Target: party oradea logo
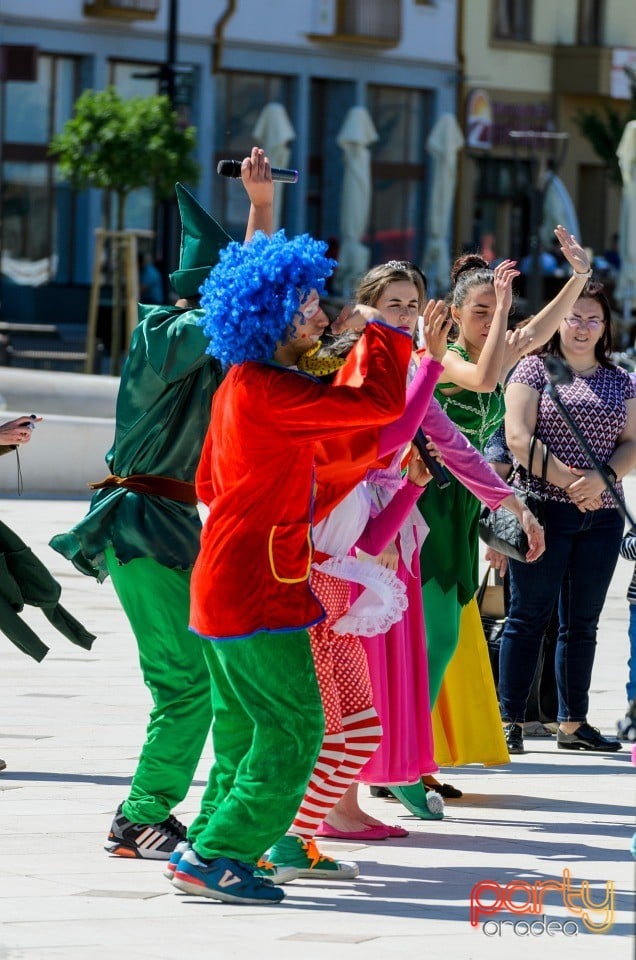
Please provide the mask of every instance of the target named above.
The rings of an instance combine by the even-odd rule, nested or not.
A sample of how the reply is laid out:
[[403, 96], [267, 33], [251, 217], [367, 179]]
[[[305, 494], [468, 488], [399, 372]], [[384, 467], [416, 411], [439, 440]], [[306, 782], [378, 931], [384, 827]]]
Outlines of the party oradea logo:
[[[572, 937], [586, 931], [596, 934], [606, 934], [615, 922], [615, 890], [613, 881], [606, 881], [603, 888], [593, 890], [589, 881], [583, 879], [578, 886], [572, 879], [569, 869], [564, 868], [561, 879], [541, 880], [532, 884], [520, 879], [502, 885], [495, 881], [483, 880], [473, 886], [470, 897], [470, 922], [472, 927], [481, 927], [483, 934], [489, 937], [497, 937], [509, 932], [521, 937], [554, 936]], [[551, 906], [564, 906], [571, 915], [566, 919], [551, 919], [546, 915]], [[501, 918], [500, 914], [513, 914], [512, 918]]]

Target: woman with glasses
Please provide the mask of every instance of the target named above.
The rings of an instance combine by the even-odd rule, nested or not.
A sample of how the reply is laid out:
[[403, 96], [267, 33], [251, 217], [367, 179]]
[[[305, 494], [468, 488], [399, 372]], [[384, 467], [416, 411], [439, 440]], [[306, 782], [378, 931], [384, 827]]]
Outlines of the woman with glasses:
[[[511, 596], [509, 615], [501, 642], [499, 693], [509, 752], [524, 753], [521, 725], [543, 635], [554, 605], [558, 601], [559, 625], [556, 654], [558, 716], [557, 747], [564, 750], [613, 751], [620, 749], [620, 742], [606, 737], [587, 723], [588, 700], [599, 619], [618, 557], [624, 521], [603, 481], [579, 448], [545, 388], [548, 378], [542, 356], [526, 357], [511, 376], [506, 393], [506, 437], [516, 460], [530, 475], [530, 488], [538, 493], [544, 453], [547, 449], [547, 481], [544, 497], [546, 551], [539, 566], [510, 560]], [[588, 282], [547, 346], [545, 353], [565, 359], [574, 376], [571, 383], [558, 386], [559, 397], [599, 461], [603, 463], [617, 495], [623, 499], [621, 480], [636, 464], [636, 389], [627, 372], [611, 364], [612, 338], [610, 306], [601, 284]], [[532, 464], [528, 464], [531, 436], [536, 438]]]
[[[459, 648], [458, 657], [446, 679], [444, 728], [451, 730], [453, 747], [444, 763], [494, 763], [498, 739], [505, 757], [503, 737], [493, 730], [482, 709], [475, 709], [475, 667], [468, 667], [482, 638], [472, 601], [478, 585], [479, 538], [478, 534], [479, 502], [452, 479], [450, 487], [441, 491], [430, 485], [418, 504], [430, 530], [421, 552], [422, 595], [425, 615], [431, 707], [435, 708], [449, 666]], [[445, 374], [434, 391], [448, 416], [480, 451], [503, 420], [505, 410], [502, 384], [521, 358], [549, 341], [563, 317], [572, 309], [591, 273], [588, 256], [572, 235], [559, 225], [554, 232], [573, 273], [555, 297], [521, 329], [507, 330], [507, 320], [513, 297], [502, 285], [503, 272], [514, 268], [510, 261], [503, 261], [493, 272], [481, 257], [468, 255], [457, 260], [453, 268], [450, 308], [458, 332], [444, 359]], [[453, 785], [441, 785], [447, 799], [462, 795]], [[437, 786], [430, 777], [423, 782], [427, 788]], [[472, 708], [466, 703], [469, 694], [473, 702]]]

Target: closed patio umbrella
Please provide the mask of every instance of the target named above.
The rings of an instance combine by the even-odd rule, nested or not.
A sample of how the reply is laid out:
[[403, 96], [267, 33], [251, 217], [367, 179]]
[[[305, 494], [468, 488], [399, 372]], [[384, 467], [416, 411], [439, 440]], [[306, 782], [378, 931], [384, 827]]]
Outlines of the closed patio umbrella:
[[[261, 111], [253, 129], [253, 135], [261, 145], [270, 161], [272, 167], [288, 168], [291, 152], [289, 144], [296, 136], [293, 126], [285, 108], [281, 103], [269, 102]], [[279, 183], [275, 186], [273, 217], [274, 230], [279, 229], [282, 209], [283, 185]]]
[[369, 146], [379, 138], [368, 110], [362, 106], [355, 106], [348, 111], [337, 136], [337, 143], [343, 151], [344, 167], [340, 212], [340, 242], [338, 279], [343, 295], [349, 296], [360, 278], [368, 268], [371, 250], [363, 244], [361, 239], [367, 228], [371, 203], [371, 160]]
[[554, 172], [550, 171], [545, 175], [544, 184], [543, 219], [540, 234], [542, 243], [545, 249], [550, 249], [554, 238], [554, 228], [559, 224], [563, 225], [567, 231], [580, 239], [580, 227], [575, 207], [564, 183]]
[[627, 324], [631, 324], [632, 305], [636, 295], [636, 119], [626, 123], [617, 151], [623, 182], [619, 231], [619, 250], [621, 265], [615, 297], [623, 304], [623, 315]]
[[444, 113], [438, 119], [430, 133], [426, 143], [426, 149], [433, 159], [433, 165], [427, 224], [427, 234], [424, 257], [424, 268], [427, 278], [430, 295], [436, 295], [440, 292], [448, 289], [450, 269], [449, 249], [450, 239], [450, 221], [455, 194], [457, 167], [457, 154], [464, 143], [464, 138], [455, 118], [451, 113]]

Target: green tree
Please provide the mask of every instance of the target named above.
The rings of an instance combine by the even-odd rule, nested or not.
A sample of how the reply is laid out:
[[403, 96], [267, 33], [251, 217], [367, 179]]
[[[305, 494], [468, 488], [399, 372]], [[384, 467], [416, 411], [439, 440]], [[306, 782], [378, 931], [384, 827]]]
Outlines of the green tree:
[[75, 103], [73, 115], [50, 143], [50, 154], [57, 158], [60, 174], [77, 190], [96, 188], [114, 192], [117, 198], [116, 229], [123, 230], [127, 197], [134, 189], [151, 186], [157, 198], [171, 197], [175, 181], [196, 182], [199, 172], [192, 155], [196, 143], [195, 128], [191, 126], [184, 129], [166, 96], [123, 99], [110, 87], [103, 91], [86, 90]]
[[[196, 144], [194, 127], [183, 128], [167, 96], [122, 99], [112, 86], [102, 91], [86, 90], [75, 103], [73, 115], [51, 142], [48, 152], [57, 159], [60, 174], [77, 190], [96, 188], [112, 192], [116, 197], [116, 229], [123, 232], [127, 199], [132, 191], [143, 187], [152, 188], [156, 199], [172, 197], [175, 181], [196, 182], [200, 172], [192, 154]], [[114, 241], [111, 268], [113, 298], [112, 313], [111, 372], [118, 373], [120, 365], [123, 303], [122, 281], [125, 276], [123, 245]], [[110, 210], [109, 206], [105, 226], [109, 228]]]
[[622, 178], [616, 154], [617, 149], [625, 126], [628, 121], [636, 119], [636, 71], [628, 67], [624, 67], [630, 81], [631, 93], [631, 100], [627, 109], [618, 109], [612, 105], [605, 105], [603, 112], [596, 110], [579, 110], [574, 119], [581, 133], [591, 144], [596, 153], [604, 163], [610, 180], [620, 186], [622, 185]]

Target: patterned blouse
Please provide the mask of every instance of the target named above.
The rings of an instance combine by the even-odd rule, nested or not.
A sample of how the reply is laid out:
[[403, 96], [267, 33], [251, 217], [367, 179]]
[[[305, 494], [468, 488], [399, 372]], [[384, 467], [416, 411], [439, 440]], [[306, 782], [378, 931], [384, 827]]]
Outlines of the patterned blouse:
[[[604, 464], [609, 460], [616, 447], [627, 420], [626, 401], [636, 397], [636, 388], [625, 369], [599, 366], [592, 376], [583, 377], [574, 373], [573, 383], [557, 387], [559, 397], [599, 461]], [[559, 413], [553, 401], [544, 389], [548, 381], [543, 359], [537, 356], [523, 358], [511, 375], [509, 383], [518, 382], [528, 385], [540, 394], [535, 435], [548, 446], [550, 452], [570, 467], [590, 469], [592, 465], [587, 460]], [[547, 482], [545, 494], [548, 499], [564, 503], [572, 503], [565, 490]], [[616, 507], [611, 495], [606, 489], [602, 494], [602, 507]], [[532, 476], [531, 489], [537, 493], [540, 488], [540, 478]], [[618, 482], [615, 488], [618, 495], [623, 498], [622, 484]]]

